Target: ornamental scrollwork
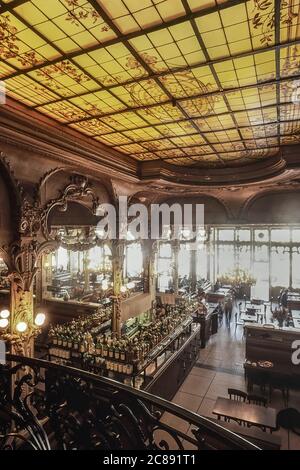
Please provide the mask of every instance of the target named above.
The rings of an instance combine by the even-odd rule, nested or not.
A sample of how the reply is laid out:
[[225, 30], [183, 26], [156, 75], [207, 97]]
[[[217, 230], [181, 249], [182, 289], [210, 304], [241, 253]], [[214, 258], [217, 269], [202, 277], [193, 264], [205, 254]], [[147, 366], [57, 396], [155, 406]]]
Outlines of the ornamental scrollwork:
[[[248, 449], [257, 450], [257, 447], [209, 420], [152, 395], [108, 379], [103, 379], [93, 374], [40, 360], [8, 356], [6, 365], [0, 365], [0, 449], [75, 450], [184, 450], [187, 443], [196, 449]], [[191, 434], [185, 433], [164, 422], [164, 413], [168, 413], [182, 420], [193, 427]]]
[[72, 175], [70, 184], [62, 191], [59, 197], [48, 202], [42, 211], [41, 220], [41, 226], [44, 237], [48, 240], [52, 238], [50, 233], [48, 224], [50, 211], [51, 212], [56, 206], [60, 211], [64, 212], [68, 209], [68, 202], [85, 198], [89, 198], [91, 201], [91, 209], [93, 214], [96, 214], [97, 209], [99, 205], [99, 199], [89, 185], [89, 181], [85, 176], [79, 175]]

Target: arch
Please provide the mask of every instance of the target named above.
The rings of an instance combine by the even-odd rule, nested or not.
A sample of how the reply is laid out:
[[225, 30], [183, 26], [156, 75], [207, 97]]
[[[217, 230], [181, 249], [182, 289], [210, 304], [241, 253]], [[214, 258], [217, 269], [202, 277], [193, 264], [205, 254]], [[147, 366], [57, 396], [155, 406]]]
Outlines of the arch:
[[276, 190], [278, 191], [271, 190], [260, 193], [250, 198], [245, 204], [242, 210], [242, 217], [250, 223], [296, 223], [300, 223], [300, 207], [299, 203], [300, 199], [300, 190], [284, 189], [286, 190]]
[[176, 203], [183, 204], [204, 204], [204, 219], [205, 225], [209, 225], [224, 224], [228, 223], [233, 217], [229, 207], [225, 203], [215, 196], [209, 195], [205, 193], [198, 193], [197, 195], [193, 196], [168, 197], [163, 199], [159, 199], [159, 203], [163, 203], [172, 204]]

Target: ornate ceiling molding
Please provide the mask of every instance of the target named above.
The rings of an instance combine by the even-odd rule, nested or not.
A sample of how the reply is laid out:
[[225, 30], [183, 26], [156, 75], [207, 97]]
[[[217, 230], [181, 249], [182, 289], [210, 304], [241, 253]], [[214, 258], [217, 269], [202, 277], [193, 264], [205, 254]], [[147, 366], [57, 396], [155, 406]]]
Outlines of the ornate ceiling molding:
[[[173, 165], [162, 162], [145, 162], [140, 164], [140, 176], [143, 181], [162, 180], [177, 183], [209, 187], [211, 186], [247, 184], [251, 182], [264, 181], [283, 173], [286, 168], [286, 162], [280, 152], [278, 155], [267, 160], [253, 163], [253, 164], [236, 168], [209, 169], [189, 168], [179, 168]], [[300, 154], [299, 156], [299, 168], [300, 166]]]
[[134, 162], [125, 156], [99, 143], [94, 142], [78, 133], [63, 126], [46, 117], [42, 117], [37, 113], [29, 111], [21, 105], [8, 100], [8, 105], [1, 107], [0, 126], [0, 142], [6, 143], [35, 154], [42, 155], [52, 160], [60, 162], [62, 168], [69, 167], [76, 171], [92, 174], [99, 178], [107, 177], [116, 178], [130, 183], [163, 182], [199, 188], [199, 186], [204, 188], [236, 185], [254, 184], [261, 181], [267, 181], [282, 174], [290, 168], [300, 168], [300, 145], [283, 146], [276, 156], [247, 165], [238, 167], [214, 168], [209, 169], [192, 167], [182, 167], [158, 160], [147, 162]]
[[92, 140], [74, 130], [68, 129], [51, 119], [27, 108], [9, 98], [6, 105], [1, 106], [0, 125], [0, 141], [47, 157], [60, 162], [64, 165], [70, 165], [87, 170], [88, 169], [94, 172], [119, 177], [119, 178], [126, 177], [126, 180], [137, 181], [137, 163], [125, 155], [115, 151], [100, 143]]

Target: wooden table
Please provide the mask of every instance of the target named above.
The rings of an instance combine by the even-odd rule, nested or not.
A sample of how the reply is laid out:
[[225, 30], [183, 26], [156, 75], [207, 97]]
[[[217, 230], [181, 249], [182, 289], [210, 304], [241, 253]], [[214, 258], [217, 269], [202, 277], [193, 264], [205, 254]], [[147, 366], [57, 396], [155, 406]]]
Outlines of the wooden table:
[[271, 431], [276, 430], [276, 421], [277, 411], [273, 408], [260, 406], [237, 401], [219, 397], [216, 402], [213, 410], [213, 414], [217, 415], [219, 420], [221, 416], [224, 417], [240, 421], [249, 424], [261, 427], [270, 429]]
[[[264, 450], [280, 450], [281, 446], [281, 437], [275, 434], [271, 433], [266, 433], [261, 430], [256, 426], [249, 427], [247, 426], [241, 426], [237, 423], [232, 421], [230, 422], [222, 422], [222, 427], [223, 427], [239, 435], [253, 443], [259, 447]], [[214, 418], [208, 418], [214, 422], [220, 424], [218, 420]]]

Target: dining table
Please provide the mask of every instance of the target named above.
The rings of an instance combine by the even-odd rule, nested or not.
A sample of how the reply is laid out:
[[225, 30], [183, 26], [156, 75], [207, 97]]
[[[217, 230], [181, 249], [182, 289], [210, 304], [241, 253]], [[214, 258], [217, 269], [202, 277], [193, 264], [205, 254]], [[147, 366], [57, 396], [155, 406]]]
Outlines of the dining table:
[[274, 408], [261, 406], [221, 397], [218, 397], [213, 409], [213, 414], [217, 416], [218, 419], [224, 418], [232, 420], [242, 424], [257, 426], [263, 429], [269, 429], [271, 432], [277, 429], [276, 420], [277, 412]]

